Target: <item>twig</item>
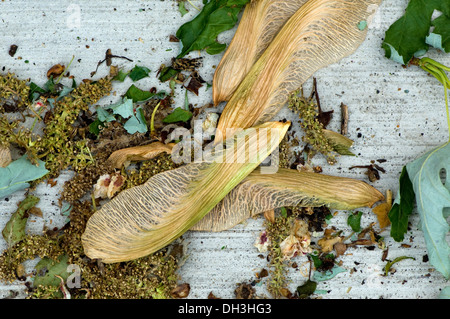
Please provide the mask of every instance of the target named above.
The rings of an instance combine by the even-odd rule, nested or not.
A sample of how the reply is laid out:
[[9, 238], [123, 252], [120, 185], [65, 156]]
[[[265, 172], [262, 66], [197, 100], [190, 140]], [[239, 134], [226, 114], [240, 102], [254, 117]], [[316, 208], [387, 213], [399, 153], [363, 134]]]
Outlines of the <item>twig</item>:
[[322, 111], [321, 107], [320, 100], [317, 87], [317, 83], [316, 78], [313, 78], [313, 89], [317, 104], [318, 108], [318, 113], [320, 114]]
[[341, 134], [343, 135], [347, 135], [348, 133], [348, 106], [343, 103], [341, 103]]
[[105, 58], [102, 60], [98, 62], [97, 66], [95, 71], [91, 72], [91, 77], [93, 77], [97, 72], [100, 65], [106, 61], [108, 61], [107, 64], [110, 64], [111, 58], [118, 58], [125, 59], [131, 62], [133, 62], [134, 61], [124, 56], [119, 56], [111, 54], [111, 50], [109, 49], [108, 49], [105, 54]]

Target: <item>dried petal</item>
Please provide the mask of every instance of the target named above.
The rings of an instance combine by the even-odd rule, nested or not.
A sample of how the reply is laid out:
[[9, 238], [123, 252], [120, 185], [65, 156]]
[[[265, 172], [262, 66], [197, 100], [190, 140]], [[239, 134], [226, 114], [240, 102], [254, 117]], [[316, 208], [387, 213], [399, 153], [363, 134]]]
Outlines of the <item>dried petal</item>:
[[270, 246], [271, 242], [268, 236], [266, 231], [262, 231], [256, 241], [254, 245], [258, 250], [260, 252], [264, 252], [268, 251], [268, 247]]
[[298, 255], [304, 255], [311, 252], [312, 250], [310, 246], [311, 238], [307, 225], [304, 221], [300, 220], [295, 220], [291, 233], [280, 245], [281, 250], [283, 255], [285, 259], [290, 259]]
[[330, 252], [334, 249], [334, 245], [342, 241], [342, 238], [338, 236], [334, 236], [336, 237], [326, 237], [322, 238], [318, 241], [318, 245], [321, 246], [322, 250], [322, 252], [327, 253], [325, 252]]
[[391, 210], [392, 204], [392, 191], [387, 189], [386, 194], [386, 202], [380, 204], [372, 209], [373, 213], [376, 214], [380, 227], [380, 228], [384, 228], [390, 225], [390, 220], [388, 216], [389, 211]]
[[111, 198], [120, 190], [123, 185], [125, 181], [125, 177], [120, 174], [115, 174], [111, 175], [109, 174], [105, 174], [99, 177], [98, 182], [94, 185], [94, 189], [93, 193], [95, 198], [100, 198], [104, 199], [107, 198]]

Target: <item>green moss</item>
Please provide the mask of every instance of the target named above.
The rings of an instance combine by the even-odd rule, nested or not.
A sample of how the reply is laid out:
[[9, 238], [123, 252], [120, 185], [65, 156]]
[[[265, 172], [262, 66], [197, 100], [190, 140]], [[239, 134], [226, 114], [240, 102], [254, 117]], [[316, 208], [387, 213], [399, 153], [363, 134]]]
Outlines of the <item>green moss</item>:
[[94, 162], [93, 158], [87, 145], [87, 141], [74, 135], [74, 129], [73, 125], [80, 113], [89, 109], [89, 106], [93, 105], [110, 92], [112, 88], [111, 81], [105, 77], [95, 82], [83, 82], [67, 96], [59, 101], [55, 102], [55, 106], [52, 112], [52, 119], [46, 125], [42, 139], [36, 146], [40, 151], [42, 160], [46, 162], [46, 167], [50, 172], [49, 177], [55, 177], [62, 170], [71, 167], [76, 171], [80, 171], [81, 169]]
[[15, 77], [13, 73], [8, 73], [5, 75], [0, 75], [0, 107], [1, 107], [8, 111], [15, 111], [24, 109], [25, 107], [29, 105], [29, 98], [30, 89], [27, 84], [28, 80], [20, 80]]
[[274, 223], [266, 222], [266, 229], [268, 238], [270, 238], [271, 242], [269, 249], [269, 280], [267, 286], [268, 290], [275, 299], [283, 296], [282, 289], [286, 288], [288, 284], [287, 277], [287, 273], [288, 265], [281, 250], [280, 245], [283, 240], [288, 237], [291, 231], [291, 227], [297, 215], [292, 215], [285, 217], [280, 215], [276, 217]]
[[[17, 279], [17, 270], [24, 261], [38, 257], [42, 258], [46, 257], [55, 260], [64, 254], [68, 255], [68, 264], [73, 264], [79, 266], [81, 271], [81, 287], [69, 289], [72, 298], [87, 298], [102, 299], [106, 298], [123, 299], [146, 298], [171, 298], [171, 291], [176, 287], [178, 278], [176, 272], [178, 268], [178, 258], [170, 253], [168, 248], [142, 258], [127, 262], [108, 264], [103, 264], [96, 260], [92, 260], [85, 256], [82, 246], [81, 237], [88, 219], [93, 213], [91, 202], [75, 203], [70, 215], [70, 223], [60, 232], [40, 236], [34, 235], [27, 236], [24, 240], [5, 251], [0, 257], [0, 281], [11, 282]], [[54, 286], [38, 286], [29, 290], [29, 298], [60, 298], [63, 294], [54, 294], [59, 289]]]
[[127, 173], [126, 188], [128, 188], [140, 185], [144, 183], [151, 177], [157, 174], [165, 171], [174, 169], [180, 166], [180, 165], [173, 162], [170, 155], [166, 153], [162, 153], [153, 159], [143, 162], [138, 170], [132, 170]]
[[294, 92], [289, 98], [288, 107], [299, 115], [300, 121], [300, 125], [304, 132], [303, 141], [309, 144], [316, 151], [326, 156], [328, 162], [332, 164], [336, 162], [334, 148], [323, 132], [323, 126], [318, 119], [318, 114], [319, 110], [316, 101], [311, 97], [306, 99], [302, 93], [299, 97], [299, 92]]

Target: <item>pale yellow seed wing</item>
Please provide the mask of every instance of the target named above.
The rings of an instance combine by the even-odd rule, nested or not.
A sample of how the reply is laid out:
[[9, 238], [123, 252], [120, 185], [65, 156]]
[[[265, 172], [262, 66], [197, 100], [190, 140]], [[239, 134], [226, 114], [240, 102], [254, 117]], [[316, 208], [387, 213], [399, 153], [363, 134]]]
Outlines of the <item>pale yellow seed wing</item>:
[[285, 105], [291, 92], [297, 89], [313, 74], [320, 69], [338, 61], [354, 52], [364, 40], [367, 32], [367, 27], [362, 30], [359, 26], [362, 21], [369, 21], [381, 0], [309, 0], [286, 22], [265, 51], [252, 67], [240, 84], [225, 107], [219, 121], [215, 142], [220, 141], [227, 133], [228, 128], [230, 133], [237, 128], [244, 128], [268, 121]]
[[245, 8], [237, 30], [230, 44], [216, 69], [213, 80], [213, 100], [215, 106], [221, 102], [229, 100], [231, 96], [257, 59], [258, 59], [284, 24], [307, 0], [259, 0], [257, 1], [251, 1]]
[[[82, 240], [83, 246], [87, 257], [100, 259], [106, 263], [123, 261], [135, 259], [152, 253], [164, 247], [180, 236], [195, 224], [217, 204], [267, 157], [278, 145], [286, 133], [290, 123], [272, 122], [240, 132], [228, 147], [218, 151], [205, 162], [188, 164], [180, 168], [155, 175], [143, 185], [126, 190], [120, 193], [113, 199], [107, 203], [89, 219]], [[237, 158], [244, 153], [247, 158]]]
[[251, 217], [272, 209], [289, 206], [313, 207], [326, 206], [333, 209], [354, 209], [366, 206], [370, 207], [375, 203], [384, 199], [383, 195], [373, 187], [362, 181], [350, 178], [338, 177], [309, 172], [301, 172], [289, 169], [280, 169], [276, 174], [262, 174], [257, 170], [253, 172], [240, 184], [236, 187], [200, 221], [190, 229], [201, 231], [222, 231], [233, 227]]

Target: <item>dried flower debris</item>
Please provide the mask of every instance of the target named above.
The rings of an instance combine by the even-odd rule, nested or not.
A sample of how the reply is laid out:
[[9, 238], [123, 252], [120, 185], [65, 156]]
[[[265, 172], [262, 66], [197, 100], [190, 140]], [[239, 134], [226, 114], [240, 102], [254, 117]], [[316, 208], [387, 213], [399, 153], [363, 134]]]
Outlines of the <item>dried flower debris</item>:
[[[47, 71], [48, 83], [42, 88], [27, 80], [19, 80], [12, 74], [0, 75], [0, 144], [2, 169], [15, 168], [15, 174], [20, 166], [27, 170], [28, 177], [19, 184], [15, 181], [2, 190], [2, 196], [18, 190], [28, 188], [28, 194], [42, 181], [52, 184], [63, 170], [71, 170], [76, 174], [64, 184], [59, 202], [66, 207], [67, 223], [60, 229], [44, 229], [42, 235], [31, 235], [24, 231], [29, 214], [42, 215], [42, 211], [33, 206], [40, 200], [31, 194], [22, 202], [3, 231], [3, 236], [8, 239], [9, 248], [0, 255], [0, 280], [6, 282], [21, 280], [27, 282], [28, 298], [186, 298], [189, 294], [189, 284], [178, 286], [178, 261], [182, 256], [172, 254], [170, 247], [141, 259], [126, 263], [107, 265], [85, 256], [81, 242], [81, 237], [87, 221], [100, 204], [99, 200], [111, 198], [123, 189], [142, 184], [152, 175], [177, 167], [170, 157], [171, 144], [160, 151], [135, 154], [131, 156], [120, 157], [120, 163], [108, 161], [115, 152], [129, 153], [129, 149], [145, 149], [150, 137], [150, 131], [132, 133], [128, 130], [122, 109], [109, 121], [100, 120], [101, 115], [96, 107], [98, 101], [111, 93], [114, 78], [109, 76], [95, 80], [83, 80], [77, 85], [74, 78], [67, 75], [67, 67], [58, 63]], [[156, 92], [149, 95], [142, 91], [136, 90], [129, 95], [132, 100], [145, 99], [131, 109], [132, 115], [146, 123], [151, 117], [143, 106], [153, 104], [152, 97], [159, 100], [167, 95]], [[66, 282], [68, 274], [65, 269], [71, 264], [78, 266], [81, 274], [77, 288], [69, 286]], [[22, 263], [37, 256], [43, 260], [36, 266], [36, 273], [24, 274]], [[127, 75], [137, 81], [141, 78], [144, 67], [135, 68]], [[23, 156], [19, 159], [12, 158], [11, 153], [13, 149]], [[164, 126], [154, 126], [158, 137]], [[165, 108], [170, 109], [171, 100], [165, 99]], [[28, 117], [33, 123], [31, 128], [24, 123]], [[26, 165], [37, 168], [35, 174], [29, 175], [34, 171]], [[117, 57], [109, 53], [106, 58]], [[45, 270], [41, 277], [40, 267]], [[20, 118], [12, 116], [20, 113]]]

